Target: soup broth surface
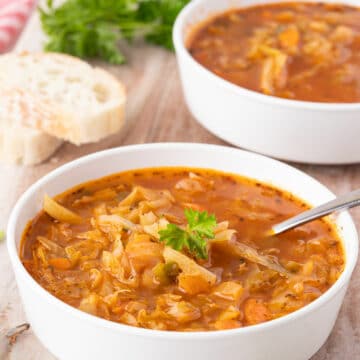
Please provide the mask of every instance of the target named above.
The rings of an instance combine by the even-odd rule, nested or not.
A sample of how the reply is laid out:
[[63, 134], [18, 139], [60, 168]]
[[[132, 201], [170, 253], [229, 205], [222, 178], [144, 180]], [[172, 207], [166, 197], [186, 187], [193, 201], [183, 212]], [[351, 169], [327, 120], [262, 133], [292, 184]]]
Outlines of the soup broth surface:
[[191, 33], [188, 40], [188, 49], [192, 56], [201, 64], [219, 76], [235, 84], [257, 92], [284, 98], [317, 102], [354, 103], [360, 101], [360, 8], [337, 4], [289, 2], [263, 5], [231, 10], [225, 13], [219, 14], [196, 26]]
[[[130, 171], [117, 174], [83, 184], [56, 197], [56, 206], [48, 204], [29, 224], [23, 235], [21, 250], [21, 259], [26, 269], [39, 284], [56, 297], [68, 304], [88, 313], [113, 321], [134, 326], [160, 330], [193, 331], [223, 330], [252, 325], [278, 318], [297, 310], [317, 299], [337, 280], [343, 270], [344, 258], [341, 242], [333, 226], [326, 221], [317, 220], [277, 236], [265, 236], [272, 225], [305, 210], [308, 206], [286, 192], [246, 178], [211, 170], [182, 168], [161, 168]], [[201, 257], [198, 252], [185, 247], [176, 249], [159, 236], [164, 229], [177, 229], [172, 242], [178, 243], [182, 234], [190, 229], [188, 217], [190, 208], [198, 227], [202, 218], [202, 230], [216, 218], [216, 224], [205, 238], [205, 256]]]

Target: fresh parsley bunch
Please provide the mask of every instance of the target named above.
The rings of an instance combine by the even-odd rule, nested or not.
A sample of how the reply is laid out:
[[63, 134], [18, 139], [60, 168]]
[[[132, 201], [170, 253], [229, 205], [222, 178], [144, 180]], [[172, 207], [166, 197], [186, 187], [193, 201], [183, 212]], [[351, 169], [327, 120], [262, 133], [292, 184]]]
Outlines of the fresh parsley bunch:
[[148, 42], [162, 46], [169, 49], [173, 49], [172, 36], [172, 28], [179, 11], [191, 0], [68, 0], [58, 7], [55, 7], [52, 0], [48, 0], [45, 7], [39, 8], [42, 27], [48, 38], [45, 48], [50, 51], [67, 53], [82, 58], [100, 58], [113, 64], [121, 64], [125, 62], [125, 58], [118, 47], [118, 40], [123, 38], [129, 41], [141, 35]]
[[201, 212], [191, 209], [185, 209], [184, 213], [188, 223], [185, 229], [183, 229], [176, 225], [171, 223], [163, 230], [159, 230], [160, 240], [162, 242], [176, 250], [188, 249], [192, 254], [201, 259], [207, 259], [208, 256], [207, 251], [207, 239], [214, 239], [214, 229], [216, 226], [216, 219], [214, 215], [210, 215], [205, 211]]

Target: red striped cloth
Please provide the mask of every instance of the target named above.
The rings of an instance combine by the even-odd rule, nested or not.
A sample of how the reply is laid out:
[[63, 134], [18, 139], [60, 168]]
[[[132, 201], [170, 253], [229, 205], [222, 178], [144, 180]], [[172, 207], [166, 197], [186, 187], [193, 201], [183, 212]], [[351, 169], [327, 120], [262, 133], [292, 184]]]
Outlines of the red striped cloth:
[[8, 51], [14, 46], [30, 15], [35, 6], [36, 0], [0, 0], [0, 53]]

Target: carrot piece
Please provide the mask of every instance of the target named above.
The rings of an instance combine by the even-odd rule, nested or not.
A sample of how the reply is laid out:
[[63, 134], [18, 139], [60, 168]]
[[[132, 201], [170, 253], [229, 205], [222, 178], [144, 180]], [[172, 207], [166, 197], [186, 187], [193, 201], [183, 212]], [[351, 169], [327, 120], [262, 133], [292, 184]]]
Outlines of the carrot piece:
[[191, 275], [182, 273], [178, 277], [178, 282], [179, 288], [186, 292], [188, 294], [192, 295], [204, 292], [208, 292], [210, 288], [209, 284], [204, 278], [199, 275]]
[[242, 325], [240, 321], [232, 319], [227, 319], [229, 320], [217, 320], [214, 325], [215, 329], [219, 330], [232, 329], [238, 328]]
[[298, 29], [294, 26], [290, 26], [280, 33], [278, 37], [280, 42], [281, 46], [285, 48], [290, 48], [297, 47], [300, 39], [300, 35]]
[[244, 314], [246, 322], [250, 325], [252, 325], [260, 323], [267, 321], [271, 319], [271, 314], [269, 310], [266, 306], [261, 300], [251, 298], [253, 299], [248, 299], [245, 304], [244, 310]]
[[271, 11], [265, 10], [261, 12], [261, 17], [265, 19], [269, 19], [273, 16], [272, 15]]
[[69, 270], [72, 266], [72, 265], [69, 259], [65, 258], [53, 258], [48, 260], [48, 263], [52, 266], [59, 270]]
[[206, 209], [202, 206], [198, 204], [186, 202], [181, 204], [186, 208], [188, 208], [199, 211], [205, 211]]

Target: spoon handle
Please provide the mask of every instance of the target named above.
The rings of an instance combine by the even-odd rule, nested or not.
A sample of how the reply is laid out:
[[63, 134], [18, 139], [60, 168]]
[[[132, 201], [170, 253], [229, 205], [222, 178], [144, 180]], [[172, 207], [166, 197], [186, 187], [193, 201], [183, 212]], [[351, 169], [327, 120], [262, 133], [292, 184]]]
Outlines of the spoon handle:
[[271, 235], [276, 235], [295, 227], [319, 218], [329, 214], [333, 212], [354, 207], [360, 205], [360, 189], [359, 189], [339, 197], [335, 199], [317, 207], [313, 208], [298, 215], [278, 224], [274, 225], [271, 230]]

